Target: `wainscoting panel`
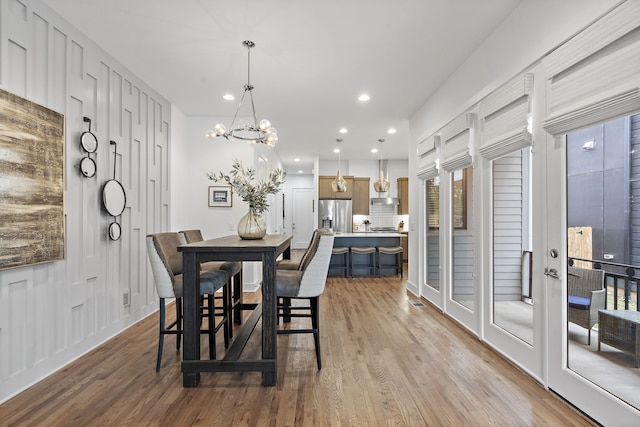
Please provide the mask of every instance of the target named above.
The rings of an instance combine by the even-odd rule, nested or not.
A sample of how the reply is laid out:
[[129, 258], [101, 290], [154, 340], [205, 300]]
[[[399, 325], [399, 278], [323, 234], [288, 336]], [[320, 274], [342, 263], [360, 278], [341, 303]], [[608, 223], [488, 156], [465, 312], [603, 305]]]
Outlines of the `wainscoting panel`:
[[[65, 238], [63, 261], [0, 271], [0, 403], [85, 353], [157, 309], [158, 301], [147, 261], [145, 238], [147, 234], [167, 230], [169, 222], [169, 168], [171, 105], [109, 55], [38, 0], [0, 0], [0, 88], [62, 113], [65, 117], [64, 186]], [[108, 235], [108, 227], [114, 220], [104, 209], [102, 203], [102, 186], [113, 177], [115, 168], [115, 178], [123, 185], [126, 195], [126, 210], [116, 219], [122, 229], [122, 238], [113, 242]], [[90, 129], [82, 117], [90, 117], [92, 131], [98, 139], [98, 151], [89, 155], [96, 162], [97, 172], [93, 178], [85, 178], [79, 171], [79, 162], [88, 155], [80, 147], [80, 135]], [[117, 142], [117, 156], [114, 151], [111, 140]]]

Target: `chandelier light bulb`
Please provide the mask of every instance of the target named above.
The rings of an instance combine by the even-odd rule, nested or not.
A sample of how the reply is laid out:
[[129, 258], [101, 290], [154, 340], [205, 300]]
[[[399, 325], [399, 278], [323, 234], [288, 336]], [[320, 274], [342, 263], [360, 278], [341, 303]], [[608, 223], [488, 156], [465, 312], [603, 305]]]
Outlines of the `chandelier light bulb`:
[[265, 131], [271, 127], [271, 124], [269, 120], [265, 119], [264, 119], [259, 122], [259, 126], [260, 130], [264, 132]]
[[219, 136], [223, 136], [226, 132], [226, 127], [222, 124], [217, 124], [215, 127], [215, 133]]
[[206, 134], [206, 138], [209, 139], [213, 140], [217, 136], [215, 132], [215, 131], [211, 130], [208, 130]]

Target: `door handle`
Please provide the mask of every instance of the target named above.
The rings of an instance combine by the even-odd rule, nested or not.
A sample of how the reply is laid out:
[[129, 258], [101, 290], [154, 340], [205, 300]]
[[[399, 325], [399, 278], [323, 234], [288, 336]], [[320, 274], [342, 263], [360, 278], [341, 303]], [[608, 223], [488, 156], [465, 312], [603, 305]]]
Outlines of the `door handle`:
[[550, 268], [545, 268], [544, 274], [548, 276], [552, 277], [556, 279], [560, 279], [560, 277], [558, 271], [554, 268], [548, 269]]

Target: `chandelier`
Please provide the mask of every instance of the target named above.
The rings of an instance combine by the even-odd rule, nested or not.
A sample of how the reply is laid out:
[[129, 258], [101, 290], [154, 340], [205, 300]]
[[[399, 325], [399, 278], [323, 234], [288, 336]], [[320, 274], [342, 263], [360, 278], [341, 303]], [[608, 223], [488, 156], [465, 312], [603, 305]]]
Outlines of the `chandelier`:
[[341, 151], [339, 145], [342, 141], [342, 139], [336, 139], [336, 142], [338, 142], [338, 147], [339, 161], [337, 174], [335, 178], [331, 183], [331, 186], [334, 193], [339, 192], [347, 192], [347, 184], [340, 172], [341, 158]]
[[[216, 124], [214, 130], [208, 130], [206, 135], [208, 139], [214, 139], [218, 137], [223, 137], [228, 140], [232, 138], [239, 140], [246, 141], [251, 144], [262, 143], [270, 147], [274, 147], [278, 141], [277, 130], [272, 127], [269, 120], [263, 119], [258, 122], [253, 99], [252, 91], [254, 87], [250, 82], [250, 54], [251, 48], [255, 47], [255, 43], [246, 39], [242, 44], [247, 50], [247, 84], [244, 85], [244, 91], [237, 109], [228, 131], [223, 124]], [[250, 98], [253, 122], [251, 123], [240, 123], [237, 127], [235, 122], [244, 100], [248, 92]]]
[[384, 172], [382, 169], [382, 144], [384, 141], [384, 139], [379, 139], [380, 145], [380, 151], [379, 172], [379, 176], [377, 181], [375, 181], [373, 185], [376, 192], [381, 193], [387, 192], [390, 184], [388, 180], [384, 176]]

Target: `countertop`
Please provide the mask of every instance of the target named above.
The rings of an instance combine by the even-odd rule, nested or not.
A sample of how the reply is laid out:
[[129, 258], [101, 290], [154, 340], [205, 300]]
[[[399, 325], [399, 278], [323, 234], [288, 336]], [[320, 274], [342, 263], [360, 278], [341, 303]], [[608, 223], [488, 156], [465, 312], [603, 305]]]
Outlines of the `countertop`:
[[346, 233], [337, 232], [333, 235], [337, 238], [342, 237], [372, 237], [370, 238], [379, 237], [400, 237], [404, 234], [399, 231], [394, 232], [390, 231], [389, 232], [367, 231], [369, 232], [361, 231], [356, 232]]

